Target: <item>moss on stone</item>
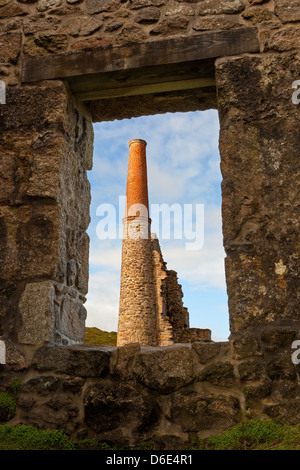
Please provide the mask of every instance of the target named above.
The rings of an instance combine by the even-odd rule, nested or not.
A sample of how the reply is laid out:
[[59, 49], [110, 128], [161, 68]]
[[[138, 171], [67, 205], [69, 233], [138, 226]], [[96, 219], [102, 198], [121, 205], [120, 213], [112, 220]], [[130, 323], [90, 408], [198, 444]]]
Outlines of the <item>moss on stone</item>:
[[16, 402], [15, 398], [11, 393], [7, 392], [0, 392], [0, 409], [7, 411], [9, 414], [14, 415], [16, 410]]

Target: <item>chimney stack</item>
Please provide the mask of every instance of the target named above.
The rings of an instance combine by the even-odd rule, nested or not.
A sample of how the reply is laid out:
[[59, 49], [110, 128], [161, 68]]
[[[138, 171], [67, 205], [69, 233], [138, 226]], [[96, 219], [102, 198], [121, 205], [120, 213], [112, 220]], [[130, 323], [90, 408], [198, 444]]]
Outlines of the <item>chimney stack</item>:
[[146, 142], [141, 139], [134, 139], [129, 142], [129, 157], [126, 196], [126, 203], [125, 216], [123, 220], [124, 230], [122, 253], [120, 297], [117, 346], [121, 346], [127, 344], [137, 342], [141, 345], [157, 346], [156, 307], [156, 294], [153, 270], [152, 249], [149, 212], [148, 185], [147, 181]]

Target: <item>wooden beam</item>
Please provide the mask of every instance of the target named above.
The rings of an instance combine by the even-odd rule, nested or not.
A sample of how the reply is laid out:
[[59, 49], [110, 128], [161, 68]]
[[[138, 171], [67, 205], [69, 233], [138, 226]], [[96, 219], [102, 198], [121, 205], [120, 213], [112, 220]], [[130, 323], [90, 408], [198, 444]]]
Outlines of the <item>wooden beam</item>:
[[80, 101], [89, 101], [93, 100], [132, 96], [156, 93], [160, 93], [198, 88], [211, 87], [215, 87], [215, 79], [198, 79], [193, 79], [181, 81], [180, 80], [171, 82], [146, 84], [138, 86], [124, 87], [108, 89], [100, 89], [98, 90], [74, 93], [76, 98]]
[[246, 27], [223, 31], [206, 32], [196, 36], [174, 38], [102, 49], [95, 49], [87, 51], [74, 52], [31, 58], [23, 58], [22, 63], [22, 82], [33, 82], [46, 79], [52, 79], [77, 77], [89, 74], [103, 73], [147, 67], [188, 62], [233, 55], [244, 53], [259, 52], [259, 46], [256, 27]]
[[73, 93], [79, 100], [84, 101], [99, 99], [114, 98], [124, 96], [136, 96], [136, 95], [157, 93], [207, 87], [215, 87], [215, 73], [214, 60], [210, 59], [201, 61], [191, 62], [180, 64], [171, 64], [112, 72], [91, 74], [77, 77], [72, 77], [67, 80]]
[[112, 98], [108, 99], [94, 100], [86, 103], [94, 122], [112, 121], [117, 120], [143, 116], [168, 113], [183, 112], [202, 111], [210, 109], [217, 109], [217, 100], [215, 90], [210, 88], [198, 88], [190, 90], [185, 90], [163, 93], [138, 95], [129, 97]]

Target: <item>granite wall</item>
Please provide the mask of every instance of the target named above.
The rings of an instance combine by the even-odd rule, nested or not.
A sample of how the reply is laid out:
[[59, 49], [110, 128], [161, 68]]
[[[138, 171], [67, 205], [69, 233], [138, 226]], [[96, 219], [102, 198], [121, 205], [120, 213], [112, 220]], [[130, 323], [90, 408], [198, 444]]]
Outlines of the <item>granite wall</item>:
[[[293, 343], [300, 339], [299, 294], [299, 210], [299, 140], [300, 106], [292, 100], [293, 82], [300, 79], [299, 33], [300, 5], [298, 0], [202, 0], [196, 1], [138, 0], [134, 1], [100, 0], [47, 0], [31, 1], [1, 0], [0, 5], [0, 78], [6, 87], [6, 104], [0, 104], [0, 309], [1, 339], [7, 346], [7, 364], [1, 368], [1, 390], [9, 393], [10, 381], [19, 376], [22, 386], [18, 392], [16, 414], [1, 412], [1, 421], [33, 423], [46, 427], [64, 426], [72, 433], [97, 433], [102, 439], [131, 441], [156, 432], [186, 437], [188, 433], [212, 433], [251, 415], [267, 416], [294, 424], [299, 416], [299, 366], [292, 361]], [[84, 303], [88, 285], [88, 263], [89, 185], [86, 172], [92, 167], [92, 121], [171, 111], [200, 110], [217, 107], [220, 118], [220, 149], [222, 177], [223, 228], [231, 335], [229, 343], [200, 343], [160, 350], [119, 349], [91, 350], [70, 344], [83, 342], [85, 310]], [[256, 52], [218, 57], [214, 63], [216, 85], [204, 101], [187, 92], [106, 100], [85, 105], [76, 102], [65, 80], [48, 80], [26, 84], [21, 79], [22, 60], [98, 48], [105, 50], [168, 38], [190, 38], [208, 31], [243, 29], [253, 27], [260, 47]]]

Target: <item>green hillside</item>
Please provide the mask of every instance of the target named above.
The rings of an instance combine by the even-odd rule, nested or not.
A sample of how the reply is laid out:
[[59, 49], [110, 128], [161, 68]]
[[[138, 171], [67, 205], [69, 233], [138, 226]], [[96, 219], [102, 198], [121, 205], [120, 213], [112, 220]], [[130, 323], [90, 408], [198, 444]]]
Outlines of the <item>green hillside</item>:
[[86, 327], [85, 332], [85, 344], [94, 345], [105, 345], [116, 346], [117, 340], [117, 332], [109, 332], [103, 331], [95, 327]]

